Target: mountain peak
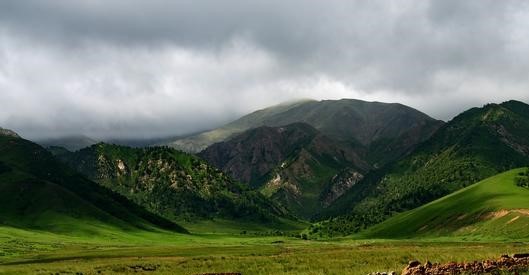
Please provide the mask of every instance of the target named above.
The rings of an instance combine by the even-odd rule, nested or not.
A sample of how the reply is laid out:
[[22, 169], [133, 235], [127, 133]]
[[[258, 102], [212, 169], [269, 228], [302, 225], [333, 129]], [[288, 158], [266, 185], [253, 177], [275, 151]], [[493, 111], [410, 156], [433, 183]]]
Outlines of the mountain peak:
[[[175, 140], [167, 145], [189, 152], [200, 152], [212, 144], [228, 140], [247, 130], [263, 126], [277, 127], [299, 122], [306, 123], [327, 136], [337, 140], [357, 143], [367, 147], [376, 147], [387, 141], [406, 135], [409, 144], [414, 145], [421, 142], [440, 126], [443, 122], [434, 119], [419, 111], [405, 105], [393, 103], [369, 102], [356, 99], [342, 99], [338, 100], [314, 100], [296, 101], [298, 103], [278, 105], [256, 111], [245, 116], [222, 127], [197, 135]], [[412, 146], [402, 146], [403, 149], [394, 155], [409, 151]]]

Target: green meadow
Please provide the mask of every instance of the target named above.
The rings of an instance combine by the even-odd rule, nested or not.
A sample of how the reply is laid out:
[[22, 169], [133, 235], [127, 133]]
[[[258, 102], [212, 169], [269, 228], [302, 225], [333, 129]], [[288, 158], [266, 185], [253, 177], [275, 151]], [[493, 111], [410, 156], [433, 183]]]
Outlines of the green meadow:
[[234, 272], [245, 274], [365, 274], [373, 272], [401, 271], [410, 260], [438, 262], [471, 261], [498, 257], [503, 254], [529, 252], [529, 245], [527, 232], [528, 214], [522, 209], [529, 209], [527, 198], [529, 190], [517, 181], [527, 169], [523, 168], [510, 171], [490, 178], [419, 208], [398, 215], [360, 234], [342, 238], [307, 240], [298, 237], [300, 232], [309, 224], [293, 223], [280, 229], [249, 223], [241, 224], [227, 220], [205, 220], [198, 222], [181, 222], [190, 233], [181, 233], [154, 228], [138, 229], [86, 220], [62, 220], [52, 232], [36, 228], [5, 226], [0, 226], [0, 274], [191, 274]]
[[479, 259], [495, 258], [502, 254], [529, 251], [529, 244], [522, 242], [511, 243], [507, 242], [496, 243], [490, 242], [455, 242], [448, 239], [428, 240], [356, 240], [349, 238], [324, 241], [303, 240], [286, 237], [245, 236], [226, 234], [199, 234], [183, 235], [166, 232], [119, 232], [120, 237], [88, 236], [66, 236], [40, 232], [33, 232], [3, 227], [0, 232], [0, 248], [2, 252], [0, 263], [0, 274], [124, 274], [131, 273], [160, 274], [197, 274], [209, 272], [239, 272], [243, 274], [365, 274], [376, 271], [400, 271], [411, 259], [428, 260], [435, 262], [468, 261]]

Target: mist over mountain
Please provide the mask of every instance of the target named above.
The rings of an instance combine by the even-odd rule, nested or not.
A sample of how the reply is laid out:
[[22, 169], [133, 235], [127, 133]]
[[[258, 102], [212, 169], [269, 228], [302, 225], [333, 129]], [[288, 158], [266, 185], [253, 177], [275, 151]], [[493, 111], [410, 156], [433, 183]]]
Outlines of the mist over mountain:
[[[338, 140], [357, 144], [373, 151], [382, 150], [383, 146], [396, 147], [388, 150], [393, 150], [389, 155], [403, 153], [415, 144], [425, 139], [443, 123], [431, 118], [425, 114], [404, 105], [372, 102], [350, 99], [332, 100], [317, 101], [309, 100], [274, 106], [257, 111], [219, 128], [196, 135], [177, 140], [167, 144], [186, 151], [197, 152], [214, 143], [226, 140], [235, 135], [249, 129], [261, 126], [282, 126], [298, 122], [307, 123], [322, 133]], [[394, 145], [385, 144], [396, 137], [408, 135], [407, 144]], [[410, 134], [415, 131], [420, 132]]]
[[92, 145], [98, 143], [99, 141], [86, 136], [65, 136], [67, 137], [38, 140], [36, 142], [42, 146], [47, 147], [62, 147], [68, 150], [73, 152]]
[[490, 102], [500, 102], [512, 99], [528, 101], [529, 80], [525, 76], [529, 70], [528, 45], [524, 35], [529, 17], [528, 6], [522, 1], [426, 1], [419, 4], [406, 0], [398, 7], [383, 0], [346, 2], [340, 1], [260, 1], [256, 3], [238, 0], [212, 4], [186, 0], [170, 3], [164, 0], [142, 1], [115, 0], [110, 3], [98, 0], [88, 4], [81, 1], [51, 2], [5, 0], [0, 3], [0, 102], [5, 103], [0, 118], [0, 124], [30, 139], [60, 137], [83, 134], [99, 140], [111, 138], [152, 138], [183, 135], [222, 125], [252, 111], [299, 98], [329, 99], [356, 98], [368, 101], [398, 102], [420, 110], [438, 119], [449, 120], [463, 110]]

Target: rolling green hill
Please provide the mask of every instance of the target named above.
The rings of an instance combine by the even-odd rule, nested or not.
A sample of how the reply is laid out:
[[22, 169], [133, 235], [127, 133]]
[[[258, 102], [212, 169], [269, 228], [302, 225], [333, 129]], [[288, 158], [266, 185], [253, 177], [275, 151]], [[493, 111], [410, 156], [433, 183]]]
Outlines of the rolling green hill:
[[363, 181], [352, 188], [329, 209], [325, 217], [336, 217], [324, 223], [324, 231], [346, 234], [360, 230], [366, 227], [383, 221], [394, 214], [415, 208], [465, 187], [480, 180], [517, 167], [527, 166], [529, 162], [529, 105], [514, 100], [500, 104], [489, 104], [481, 108], [473, 108], [459, 115], [439, 129], [430, 139], [422, 144], [412, 153], [400, 161], [367, 175]]
[[462, 237], [483, 239], [503, 239], [507, 240], [528, 239], [529, 233], [527, 229], [529, 225], [529, 189], [527, 184], [529, 172], [529, 168], [519, 168], [494, 176], [413, 210], [402, 213], [368, 229], [359, 235], [366, 238], [405, 238], [428, 237], [452, 237], [457, 236]]
[[287, 216], [285, 210], [268, 200], [256, 191], [250, 190], [248, 186], [235, 181], [217, 169], [210, 166], [198, 157], [165, 147], [137, 148], [100, 143], [73, 153], [59, 154], [59, 158], [89, 178], [127, 197], [136, 203], [155, 213], [174, 221], [195, 221], [203, 219], [224, 219], [263, 223], [275, 223]]
[[155, 215], [136, 205], [125, 198], [87, 179], [56, 160], [48, 151], [36, 144], [21, 138], [16, 135], [1, 133], [0, 138], [0, 225], [25, 229], [47, 231], [66, 234], [106, 234], [105, 232], [140, 230], [154, 231], [164, 229], [180, 232], [187, 232], [183, 228], [165, 219]]
[[268, 197], [286, 207], [293, 213], [304, 218], [308, 218], [330, 204], [361, 179], [370, 166], [360, 158], [349, 144], [338, 142], [327, 137], [306, 123], [295, 123], [281, 127], [259, 127], [245, 132], [225, 142], [214, 144], [199, 154], [210, 163], [218, 167], [238, 180], [249, 183], [251, 187], [258, 189]]

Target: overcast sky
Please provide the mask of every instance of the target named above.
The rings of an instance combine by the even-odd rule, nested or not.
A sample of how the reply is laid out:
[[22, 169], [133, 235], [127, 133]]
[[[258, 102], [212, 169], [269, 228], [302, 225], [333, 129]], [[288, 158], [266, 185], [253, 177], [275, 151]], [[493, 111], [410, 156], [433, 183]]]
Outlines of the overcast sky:
[[467, 0], [412, 1], [274, 0], [206, 0], [87, 0], [39, 1], [2, 0], [0, 4], [0, 127], [14, 129], [29, 139], [82, 133], [95, 137], [146, 137], [182, 134], [216, 126], [253, 110], [296, 98], [332, 99], [351, 98], [408, 104], [436, 118], [447, 120], [468, 107], [512, 99], [529, 102], [529, 1]]

